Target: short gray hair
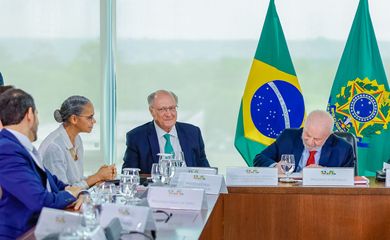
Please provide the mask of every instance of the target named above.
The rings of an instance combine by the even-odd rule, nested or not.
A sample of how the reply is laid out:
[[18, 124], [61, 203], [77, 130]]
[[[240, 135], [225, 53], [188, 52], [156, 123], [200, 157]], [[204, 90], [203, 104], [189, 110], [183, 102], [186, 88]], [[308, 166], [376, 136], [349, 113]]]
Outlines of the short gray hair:
[[165, 93], [171, 95], [175, 100], [176, 104], [178, 104], [178, 98], [177, 96], [174, 92], [165, 90], [158, 90], [152, 93], [147, 97], [148, 105], [151, 106], [153, 105], [155, 97], [158, 93]]
[[89, 99], [83, 96], [73, 95], [75, 96], [68, 97], [62, 104], [60, 109], [56, 109], [54, 112], [54, 118], [58, 123], [66, 122], [70, 116], [75, 115], [79, 115], [82, 113], [84, 106], [91, 102], [90, 101]]

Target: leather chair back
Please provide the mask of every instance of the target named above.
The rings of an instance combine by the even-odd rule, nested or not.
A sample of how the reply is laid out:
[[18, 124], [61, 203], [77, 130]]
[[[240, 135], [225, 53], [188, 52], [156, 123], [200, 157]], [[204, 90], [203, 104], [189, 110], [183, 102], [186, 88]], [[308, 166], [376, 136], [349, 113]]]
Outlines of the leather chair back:
[[345, 140], [351, 145], [353, 149], [354, 165], [355, 176], [359, 175], [358, 174], [358, 166], [357, 149], [357, 145], [356, 138], [352, 133], [346, 132], [334, 132], [335, 135]]

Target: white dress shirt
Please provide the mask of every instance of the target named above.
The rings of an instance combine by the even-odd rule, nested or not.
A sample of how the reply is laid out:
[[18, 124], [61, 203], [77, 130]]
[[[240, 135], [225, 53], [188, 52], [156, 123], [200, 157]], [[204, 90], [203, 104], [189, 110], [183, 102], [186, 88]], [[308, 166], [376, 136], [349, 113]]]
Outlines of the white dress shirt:
[[[65, 129], [62, 124], [57, 129], [49, 134], [41, 144], [39, 148], [39, 152], [42, 157], [44, 166], [53, 174], [57, 176], [61, 181], [67, 184], [78, 186], [86, 189], [89, 187], [87, 183], [83, 174], [83, 165], [84, 151], [82, 141], [80, 136], [78, 135], [75, 140], [75, 146], [73, 146]], [[73, 147], [77, 156], [77, 160], [74, 160], [71, 153]]]
[[[153, 121], [156, 131], [159, 145], [160, 153], [164, 153], [165, 146], [166, 142], [166, 140], [164, 137], [164, 135], [168, 133], [164, 131], [164, 130], [157, 125], [155, 121]], [[169, 133], [170, 135], [171, 144], [173, 148], [174, 152], [180, 152], [182, 151], [179, 140], [177, 132], [175, 127], [174, 125]]]

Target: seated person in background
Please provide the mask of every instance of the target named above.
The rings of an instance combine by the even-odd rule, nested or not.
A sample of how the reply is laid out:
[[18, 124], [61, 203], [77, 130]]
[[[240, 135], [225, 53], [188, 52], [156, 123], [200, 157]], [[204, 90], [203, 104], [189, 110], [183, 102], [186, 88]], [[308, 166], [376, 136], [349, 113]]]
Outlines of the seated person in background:
[[[68, 186], [63, 183], [43, 167], [40, 156], [32, 144], [37, 138], [38, 120], [37, 113], [33, 99], [30, 95], [19, 89], [10, 89], [0, 95], [0, 116], [5, 127], [0, 131], [0, 186], [1, 190], [0, 203], [0, 239], [15, 239], [36, 224], [39, 215], [43, 207], [63, 209], [75, 202], [80, 192], [81, 188]], [[75, 208], [80, 208], [81, 201], [79, 201]]]
[[304, 128], [298, 129], [285, 129], [276, 140], [276, 141], [269, 146], [256, 156], [254, 160], [254, 166], [259, 167], [277, 166], [280, 173], [281, 172], [280, 161], [282, 154], [293, 154], [295, 158], [295, 172], [300, 172], [305, 166], [314, 167], [354, 167], [352, 146], [344, 140], [334, 135], [332, 130], [334, 124], [332, 116], [327, 111], [315, 110], [308, 115]]
[[200, 129], [193, 125], [185, 123], [177, 122], [177, 106], [178, 98], [174, 93], [164, 90], [158, 90], [148, 96], [149, 110], [154, 120], [135, 128], [127, 133], [126, 138], [127, 149], [124, 155], [124, 163], [122, 168], [140, 168], [142, 173], [150, 173], [152, 164], [157, 163], [159, 159], [157, 155], [159, 153], [183, 152], [187, 167], [210, 167], [205, 153], [204, 144]]
[[[7, 90], [11, 88], [13, 88], [13, 86], [11, 85], [4, 86], [0, 84], [0, 95]], [[3, 127], [2, 122], [0, 117], [0, 131]], [[1, 76], [1, 72], [0, 75]], [[1, 80], [1, 77], [0, 78]]]
[[69, 184], [79, 186], [85, 189], [90, 187], [101, 181], [114, 179], [116, 176], [116, 169], [114, 165], [110, 166], [103, 165], [95, 174], [85, 178], [83, 170], [84, 152], [82, 141], [78, 133], [91, 133], [93, 126], [96, 122], [94, 118], [94, 108], [91, 102], [86, 98], [82, 96], [71, 96], [63, 102], [60, 109], [55, 110], [54, 117], [57, 122], [62, 123], [58, 128], [48, 135], [39, 147], [39, 152], [42, 157], [44, 166], [59, 178], [62, 182]]

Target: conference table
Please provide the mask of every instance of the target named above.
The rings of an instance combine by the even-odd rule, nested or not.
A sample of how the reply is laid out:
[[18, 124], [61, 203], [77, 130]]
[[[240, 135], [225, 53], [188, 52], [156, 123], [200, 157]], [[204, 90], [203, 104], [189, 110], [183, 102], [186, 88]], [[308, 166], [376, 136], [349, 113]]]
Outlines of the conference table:
[[390, 188], [386, 188], [382, 182], [376, 182], [374, 178], [369, 178], [370, 182], [368, 186], [338, 187], [310, 187], [302, 186], [301, 183], [289, 184], [280, 183], [274, 187], [228, 187], [228, 194], [221, 194], [201, 235], [201, 239], [337, 239], [390, 239]]
[[[167, 223], [158, 223], [156, 234], [158, 239], [268, 239], [383, 239], [390, 238], [390, 188], [386, 188], [382, 182], [376, 182], [374, 178], [370, 178], [370, 183], [366, 186], [340, 187], [311, 187], [303, 186], [299, 183], [281, 183], [277, 186], [269, 187], [264, 186], [248, 187], [228, 187], [228, 194], [207, 195], [208, 209], [196, 211], [170, 210], [173, 214], [172, 219]], [[24, 235], [22, 239], [34, 239], [33, 230]]]
[[[168, 209], [154, 209], [152, 216], [155, 220], [156, 228], [155, 234], [157, 239], [162, 240], [199, 239], [206, 224], [209, 218], [213, 211], [213, 209], [220, 196], [217, 194], [206, 194], [207, 208], [203, 209], [199, 211], [190, 210]], [[35, 240], [36, 238], [34, 234], [35, 227], [34, 227], [28, 231], [24, 234], [17, 239], [19, 240]], [[169, 219], [165, 221], [159, 221], [156, 219], [161, 219], [162, 216], [165, 217], [165, 215], [160, 213], [156, 213], [156, 210], [163, 210], [163, 212], [170, 215]], [[147, 237], [143, 237], [137, 234], [132, 237], [130, 235], [129, 239], [148, 239]], [[148, 231], [147, 235], [151, 235]]]

